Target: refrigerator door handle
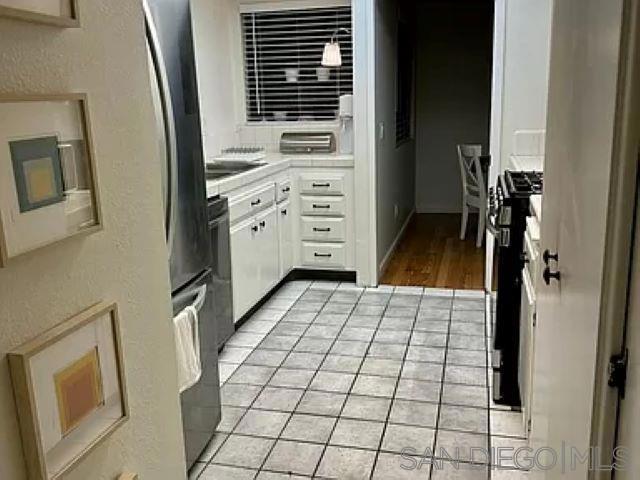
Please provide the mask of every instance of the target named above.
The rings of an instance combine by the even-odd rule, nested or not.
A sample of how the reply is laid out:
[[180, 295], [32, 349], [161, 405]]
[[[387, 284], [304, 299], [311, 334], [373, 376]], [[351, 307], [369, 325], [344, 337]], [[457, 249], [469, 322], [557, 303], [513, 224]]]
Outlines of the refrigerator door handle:
[[205, 304], [207, 293], [207, 285], [203, 285], [195, 289], [178, 295], [174, 302], [184, 301], [185, 300], [192, 297], [194, 298], [193, 302], [189, 305], [199, 312]]
[[177, 219], [177, 197], [178, 183], [177, 172], [178, 168], [177, 161], [177, 143], [175, 121], [173, 113], [172, 101], [166, 66], [159, 43], [157, 31], [147, 1], [143, 0], [143, 6], [146, 22], [147, 38], [149, 43], [162, 104], [162, 113], [164, 120], [168, 147], [167, 154], [169, 158], [168, 173], [169, 182], [168, 209], [167, 241], [169, 257], [173, 251], [174, 236]]
[[207, 287], [208, 286], [204, 285], [199, 288], [197, 296], [192, 305], [198, 312], [201, 310], [204, 305], [206, 299], [207, 291]]

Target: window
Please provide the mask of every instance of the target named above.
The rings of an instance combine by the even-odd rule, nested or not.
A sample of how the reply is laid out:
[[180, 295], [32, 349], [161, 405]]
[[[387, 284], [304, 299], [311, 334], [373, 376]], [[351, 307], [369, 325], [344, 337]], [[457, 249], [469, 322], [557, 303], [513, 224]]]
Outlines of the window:
[[[251, 12], [241, 14], [244, 43], [244, 58], [247, 122], [280, 121], [294, 122], [301, 121], [326, 121], [336, 119], [340, 96], [353, 92], [353, 59], [352, 36], [345, 29], [351, 30], [351, 7], [333, 7], [307, 9]], [[335, 68], [322, 67], [321, 62], [324, 46], [334, 36], [339, 43], [342, 56], [342, 66]]]
[[414, 85], [414, 59], [413, 40], [409, 32], [409, 26], [401, 22], [398, 26], [397, 53], [397, 89], [396, 112], [396, 145], [411, 139], [413, 132], [413, 107]]

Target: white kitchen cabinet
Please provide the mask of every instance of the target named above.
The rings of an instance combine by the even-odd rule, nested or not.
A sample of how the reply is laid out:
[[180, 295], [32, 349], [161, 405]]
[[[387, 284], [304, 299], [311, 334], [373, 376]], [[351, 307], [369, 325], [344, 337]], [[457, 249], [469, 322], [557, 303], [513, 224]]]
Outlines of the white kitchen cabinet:
[[337, 270], [349, 270], [354, 268], [355, 248], [354, 234], [353, 171], [349, 168], [298, 168], [265, 177], [222, 193], [229, 198], [231, 231], [232, 276], [234, 304], [234, 321], [240, 320], [294, 268]]
[[346, 241], [346, 222], [345, 218], [333, 218], [311, 217], [301, 217], [301, 234], [302, 240], [309, 241], [317, 241], [342, 242]]
[[250, 218], [233, 226], [230, 231], [232, 270], [234, 321], [242, 317], [260, 298], [260, 282], [259, 278], [260, 270], [260, 253], [256, 251], [257, 239], [259, 235], [259, 228], [254, 218]]
[[233, 194], [229, 196], [229, 204], [230, 220], [232, 224], [241, 219], [247, 216], [256, 214], [274, 203], [276, 196], [276, 184], [272, 181], [264, 183], [257, 187], [248, 190]]
[[329, 268], [333, 267], [343, 269], [346, 265], [346, 248], [344, 243], [323, 243], [303, 242], [302, 247], [302, 256], [304, 265], [310, 267], [322, 267]]
[[316, 216], [344, 216], [346, 213], [346, 201], [344, 196], [305, 196], [307, 195], [301, 197], [301, 212], [303, 215]]
[[345, 186], [345, 173], [304, 173], [300, 175], [300, 191], [302, 194], [319, 195], [345, 195], [346, 191]]
[[234, 320], [236, 321], [249, 311], [264, 295], [280, 281], [279, 241], [277, 207], [273, 205], [256, 215], [238, 223], [231, 228], [231, 247], [234, 308]]
[[293, 267], [293, 232], [291, 204], [288, 200], [278, 204], [278, 227], [279, 239], [280, 261], [280, 277], [284, 278]]
[[260, 293], [259, 297], [263, 296], [280, 281], [279, 243], [277, 211], [277, 207], [274, 205], [256, 216], [256, 222], [259, 228], [258, 233], [254, 238], [254, 250], [258, 256], [256, 262], [259, 266], [259, 287]]
[[535, 329], [536, 311], [535, 292], [529, 268], [526, 266], [523, 270], [523, 282], [521, 300], [520, 327], [520, 347], [519, 370], [519, 383], [522, 402], [523, 424], [525, 432], [529, 432], [532, 414], [531, 409], [533, 401], [533, 370], [535, 347]]

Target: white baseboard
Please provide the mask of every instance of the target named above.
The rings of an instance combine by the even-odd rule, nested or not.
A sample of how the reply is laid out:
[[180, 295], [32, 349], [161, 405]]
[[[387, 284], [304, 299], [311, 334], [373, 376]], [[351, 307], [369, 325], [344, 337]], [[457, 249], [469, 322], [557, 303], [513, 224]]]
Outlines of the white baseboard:
[[410, 213], [402, 226], [381, 262], [378, 269], [378, 275], [381, 276], [386, 268], [388, 263], [396, 249], [405, 231], [416, 212], [414, 208]]

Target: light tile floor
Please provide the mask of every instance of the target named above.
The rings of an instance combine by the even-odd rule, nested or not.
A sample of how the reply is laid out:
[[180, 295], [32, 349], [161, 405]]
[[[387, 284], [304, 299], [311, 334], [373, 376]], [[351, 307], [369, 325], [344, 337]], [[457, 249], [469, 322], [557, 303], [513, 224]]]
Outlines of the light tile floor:
[[[499, 448], [503, 458], [524, 445], [520, 414], [492, 404], [490, 397], [491, 378], [488, 366], [490, 326], [485, 320], [485, 300], [481, 292], [384, 286], [374, 289], [362, 289], [348, 283], [296, 281], [284, 285], [230, 340], [220, 356], [223, 419], [213, 440], [191, 477], [206, 480], [258, 479], [263, 480], [319, 478], [378, 480], [429, 479], [434, 480], [527, 479], [527, 472], [514, 470], [512, 457], [499, 462], [489, 448]], [[444, 460], [447, 454], [460, 462]], [[409, 447], [411, 455], [400, 456]]]

